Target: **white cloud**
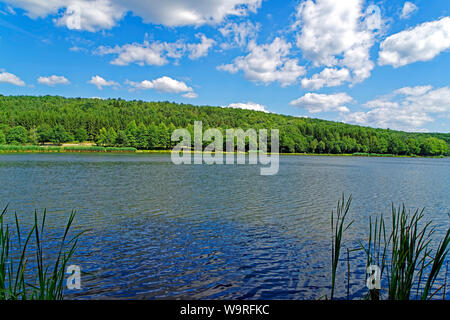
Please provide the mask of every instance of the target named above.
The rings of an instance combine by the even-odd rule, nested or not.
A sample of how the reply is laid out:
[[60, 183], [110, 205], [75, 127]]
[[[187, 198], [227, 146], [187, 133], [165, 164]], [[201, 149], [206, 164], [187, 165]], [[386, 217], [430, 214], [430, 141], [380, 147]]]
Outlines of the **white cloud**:
[[147, 90], [151, 89], [155, 90], [159, 92], [168, 93], [185, 93], [182, 97], [191, 98], [195, 98], [199, 96], [194, 92], [193, 88], [189, 87], [185, 82], [179, 81], [166, 76], [162, 77], [154, 80], [148, 81], [150, 80], [144, 80], [140, 82], [136, 82], [127, 80], [126, 84], [130, 86], [134, 89], [143, 90]]
[[351, 80], [351, 76], [349, 70], [345, 68], [340, 69], [330, 68], [326, 68], [320, 73], [316, 74], [310, 79], [304, 78], [301, 82], [303, 87], [310, 90], [317, 90], [323, 88], [324, 86], [329, 87], [336, 86], [340, 86], [343, 82]]
[[349, 114], [344, 118], [344, 121], [357, 124], [385, 128], [409, 131], [418, 131], [423, 130], [422, 126], [435, 121], [436, 117], [444, 117], [450, 114], [450, 88], [446, 87], [434, 89], [430, 86], [419, 86], [415, 87], [407, 87], [396, 90], [392, 94], [367, 102], [364, 106], [371, 109], [368, 112], [362, 111]]
[[194, 92], [189, 92], [182, 95], [182, 96], [186, 98], [193, 99], [194, 99], [198, 97], [198, 94]]
[[[361, 82], [370, 77], [374, 64], [370, 59], [370, 49], [374, 43], [376, 34], [382, 29], [383, 25], [379, 8], [375, 6], [370, 6], [363, 12], [363, 0], [348, 0], [344, 1], [326, 0], [305, 0], [297, 7], [297, 20], [293, 27], [295, 29], [300, 28], [297, 37], [297, 46], [302, 50], [304, 58], [312, 61], [316, 67], [324, 66], [329, 68], [334, 67], [346, 68], [352, 72], [352, 83]], [[342, 81], [334, 81], [331, 77], [332, 84], [322, 80], [324, 86], [340, 85]], [[316, 77], [326, 80], [324, 75]]]
[[246, 103], [232, 103], [226, 106], [223, 106], [223, 108], [235, 108], [248, 110], [259, 111], [267, 113], [269, 112], [266, 110], [266, 106], [262, 105], [252, 102], [248, 102]]
[[168, 55], [168, 48], [166, 43], [154, 42], [150, 43], [145, 40], [143, 44], [134, 43], [121, 46], [115, 46], [114, 48], [101, 46], [97, 49], [95, 53], [100, 55], [115, 54], [118, 56], [110, 63], [115, 65], [124, 66], [134, 63], [142, 66], [147, 65], [152, 65], [161, 66], [167, 64], [168, 62], [166, 55]]
[[410, 18], [412, 14], [416, 12], [418, 9], [418, 8], [414, 3], [407, 1], [404, 4], [400, 17], [402, 19], [406, 19]]
[[25, 82], [15, 75], [4, 71], [0, 72], [0, 82], [2, 82], [12, 84], [18, 86], [25, 86]]
[[110, 86], [115, 88], [119, 86], [120, 86], [117, 82], [110, 80], [112, 81], [108, 81], [101, 77], [97, 75], [95, 76], [93, 76], [90, 81], [87, 82], [94, 85], [100, 90], [102, 90], [106, 85], [107, 87]]
[[110, 29], [115, 26], [117, 22], [123, 17], [125, 13], [120, 6], [109, 0], [95, 0], [91, 1], [81, 0], [75, 0], [73, 1], [66, 1], [67, 3], [64, 13], [60, 18], [54, 19], [55, 24], [58, 26], [63, 26], [73, 30], [85, 30], [93, 32], [102, 29]]
[[433, 87], [429, 85], [427, 86], [405, 87], [394, 91], [395, 94], [397, 94], [409, 96], [419, 96], [423, 95], [428, 92], [433, 88]]
[[215, 41], [206, 37], [204, 34], [200, 34], [196, 36], [201, 39], [201, 42], [197, 44], [187, 44], [187, 49], [190, 53], [189, 58], [193, 60], [198, 59], [207, 55], [210, 49], [215, 43]]
[[246, 47], [249, 41], [256, 39], [256, 38], [261, 26], [259, 23], [254, 24], [249, 21], [239, 23], [228, 23], [223, 27], [219, 29], [219, 32], [226, 38], [230, 40], [231, 38], [232, 43], [224, 43], [220, 46], [225, 49], [236, 46], [243, 48]]
[[59, 76], [53, 75], [52, 76], [46, 77], [42, 77], [42, 76], [38, 78], [38, 83], [43, 84], [50, 86], [54, 86], [60, 84], [68, 84], [70, 83], [68, 79], [63, 76]]
[[310, 113], [319, 113], [324, 112], [337, 111], [343, 113], [349, 112], [349, 109], [345, 105], [345, 104], [353, 102], [353, 98], [345, 93], [331, 94], [329, 95], [325, 94], [307, 93], [302, 97], [298, 99], [291, 102], [290, 105], [306, 109]]
[[239, 68], [234, 64], [225, 64], [217, 67], [217, 70], [221, 71], [225, 71], [230, 73], [233, 74], [237, 73], [239, 70]]
[[4, 0], [12, 6], [24, 9], [31, 18], [45, 17], [49, 15], [55, 15], [59, 17], [54, 19], [55, 23], [60, 26], [65, 26], [71, 29], [94, 31], [101, 29], [109, 29], [116, 25], [129, 11], [140, 17], [147, 23], [161, 24], [167, 26], [176, 26], [212, 24], [220, 23], [228, 16], [243, 16], [251, 12], [256, 12], [261, 5], [262, 0], [198, 0], [194, 1], [174, 0], [89, 0]]
[[391, 65], [396, 68], [419, 61], [427, 61], [431, 60], [444, 51], [450, 49], [450, 17], [445, 17], [440, 20], [424, 23], [416, 27], [390, 36], [381, 43], [378, 63], [381, 65]]
[[298, 65], [298, 59], [289, 58], [291, 45], [283, 39], [277, 37], [271, 44], [258, 45], [252, 40], [247, 47], [250, 53], [246, 56], [237, 57], [232, 64], [218, 66], [217, 70], [226, 71], [231, 73], [235, 73], [242, 69], [246, 79], [257, 82], [267, 84], [278, 81], [282, 87], [290, 85], [296, 82], [299, 77], [305, 74], [305, 68]]
[[187, 53], [189, 53], [189, 58], [193, 60], [200, 58], [207, 55], [211, 47], [215, 44], [214, 40], [208, 38], [203, 34], [198, 34], [197, 37], [201, 39], [199, 43], [187, 44], [180, 40], [172, 43], [155, 41], [153, 42], [145, 41], [141, 44], [137, 43], [128, 44], [121, 46], [110, 47], [104, 46], [99, 47], [94, 53], [100, 55], [104, 55], [113, 54], [118, 56], [110, 62], [112, 64], [122, 66], [126, 66], [130, 64], [135, 63], [141, 66], [148, 65], [162, 66], [169, 63], [169, 58], [174, 59], [180, 59]]
[[121, 0], [119, 1], [126, 4], [127, 8], [137, 15], [142, 17], [144, 21], [169, 26], [199, 25], [206, 24], [214, 24], [222, 22], [228, 16], [244, 16], [251, 12], [255, 13], [261, 5], [262, 0], [198, 0], [194, 1], [178, 0], [149, 0], [145, 1], [139, 0]]

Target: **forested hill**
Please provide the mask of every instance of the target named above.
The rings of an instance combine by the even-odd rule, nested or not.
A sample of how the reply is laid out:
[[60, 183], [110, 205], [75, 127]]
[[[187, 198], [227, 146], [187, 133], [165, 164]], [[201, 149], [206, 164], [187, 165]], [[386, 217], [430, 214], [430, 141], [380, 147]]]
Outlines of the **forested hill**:
[[111, 99], [107, 100], [78, 98], [65, 98], [57, 96], [34, 97], [30, 96], [0, 96], [0, 144], [35, 144], [48, 142], [59, 143], [74, 141], [93, 141], [102, 146], [128, 146], [140, 149], [171, 149], [170, 134], [176, 128], [187, 128], [192, 130], [194, 121], [202, 120], [204, 130], [211, 127], [228, 128], [280, 129], [280, 151], [288, 153], [357, 153], [433, 155], [449, 154], [450, 134], [433, 134], [411, 133], [365, 127], [315, 119], [304, 118], [237, 109], [203, 106], [203, 107], [165, 102], [126, 101], [119, 99]]

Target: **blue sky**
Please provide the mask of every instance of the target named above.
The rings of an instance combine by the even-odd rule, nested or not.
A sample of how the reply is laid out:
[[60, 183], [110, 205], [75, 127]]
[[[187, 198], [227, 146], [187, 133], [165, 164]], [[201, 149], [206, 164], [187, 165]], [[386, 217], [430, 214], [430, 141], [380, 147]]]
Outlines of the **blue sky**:
[[60, 95], [70, 97], [89, 97], [135, 99], [150, 101], [171, 101], [201, 105], [247, 108], [297, 116], [327, 119], [368, 126], [413, 131], [429, 131], [450, 132], [450, 3], [441, 0], [381, 1], [347, 0], [291, 0], [285, 1], [265, 0], [62, 0], [0, 0], [0, 93], [4, 95]]

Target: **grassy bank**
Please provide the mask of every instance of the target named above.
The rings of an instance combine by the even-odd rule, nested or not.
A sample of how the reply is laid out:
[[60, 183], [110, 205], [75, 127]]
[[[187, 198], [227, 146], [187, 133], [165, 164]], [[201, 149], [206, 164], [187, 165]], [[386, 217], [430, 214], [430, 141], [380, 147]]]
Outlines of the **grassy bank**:
[[89, 153], [136, 153], [137, 149], [129, 147], [112, 147], [90, 146], [37, 146], [31, 145], [27, 146], [9, 145], [0, 145], [0, 153], [80, 153], [84, 152]]
[[[149, 154], [170, 154], [173, 150], [137, 150], [136, 148], [128, 147], [113, 147], [91, 146], [79, 145], [81, 146], [50, 146], [46, 145], [42, 146], [28, 145], [23, 146], [21, 145], [0, 145], [0, 154], [11, 153], [126, 153]], [[279, 153], [279, 155], [288, 156], [310, 156], [333, 157], [382, 157], [405, 158], [446, 158], [446, 156], [429, 156], [407, 155], [382, 154], [370, 153], [338, 154], [320, 153]], [[205, 152], [184, 151], [188, 153], [203, 153]], [[227, 154], [229, 153], [224, 151], [223, 154]]]

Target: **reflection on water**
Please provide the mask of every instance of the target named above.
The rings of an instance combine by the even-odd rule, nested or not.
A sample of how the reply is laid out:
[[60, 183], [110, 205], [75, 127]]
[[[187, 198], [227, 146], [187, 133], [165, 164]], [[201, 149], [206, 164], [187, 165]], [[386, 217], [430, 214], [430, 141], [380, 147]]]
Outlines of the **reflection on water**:
[[[450, 197], [450, 159], [363, 158], [343, 157], [281, 157], [279, 175], [261, 177], [258, 166], [232, 165], [174, 166], [169, 155], [134, 155], [30, 154], [30, 155], [0, 155], [0, 206], [9, 203], [10, 211], [17, 211], [22, 219], [30, 221], [35, 209], [48, 208], [50, 228], [61, 228], [71, 209], [78, 211], [76, 222], [78, 229], [90, 229], [81, 242], [75, 263], [91, 274], [82, 277], [82, 291], [68, 293], [71, 298], [133, 298], [144, 299], [167, 298], [216, 299], [315, 299], [329, 292], [330, 256], [329, 216], [343, 192], [354, 195], [351, 216], [355, 223], [345, 236], [350, 247], [355, 247], [368, 235], [368, 217], [381, 212], [390, 213], [391, 202], [398, 203], [404, 202], [411, 208], [426, 207], [426, 218], [439, 223], [434, 239], [440, 239], [449, 227]], [[365, 259], [356, 253], [352, 258], [351, 297], [360, 297], [364, 292]], [[338, 277], [338, 296], [345, 296], [345, 261]]]

